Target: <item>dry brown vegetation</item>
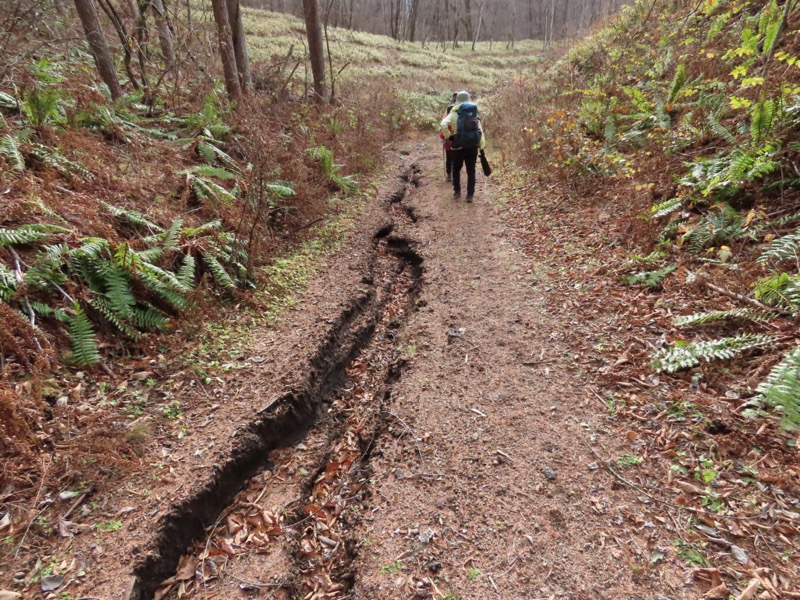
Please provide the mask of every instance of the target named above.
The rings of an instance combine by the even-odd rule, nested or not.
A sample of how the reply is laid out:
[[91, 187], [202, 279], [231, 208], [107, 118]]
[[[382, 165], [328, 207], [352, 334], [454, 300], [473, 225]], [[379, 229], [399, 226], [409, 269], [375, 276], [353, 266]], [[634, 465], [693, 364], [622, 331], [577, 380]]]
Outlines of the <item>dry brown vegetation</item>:
[[515, 168], [507, 176], [507, 211], [531, 254], [553, 266], [533, 275], [538, 283], [550, 286], [560, 313], [576, 325], [570, 336], [579, 369], [600, 382], [589, 400], [606, 404], [612, 422], [627, 429], [631, 454], [619, 457], [598, 456], [620, 481], [650, 498], [653, 520], [674, 519], [676, 552], [711, 589], [707, 598], [737, 596], [751, 581], [751, 593], [761, 585], [761, 597], [792, 597], [796, 593], [800, 473], [797, 469], [797, 307], [790, 283], [797, 277], [795, 236], [800, 201], [795, 174], [798, 162], [796, 110], [800, 80], [797, 68], [798, 13], [786, 3], [754, 2], [637, 2], [620, 20], [603, 29], [549, 67], [541, 81], [517, 82], [498, 102], [496, 129]]

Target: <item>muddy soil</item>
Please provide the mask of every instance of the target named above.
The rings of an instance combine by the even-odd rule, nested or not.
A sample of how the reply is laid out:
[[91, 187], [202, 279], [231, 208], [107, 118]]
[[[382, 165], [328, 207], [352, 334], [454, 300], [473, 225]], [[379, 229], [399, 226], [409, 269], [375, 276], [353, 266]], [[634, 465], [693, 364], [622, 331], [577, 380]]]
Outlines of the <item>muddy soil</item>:
[[192, 426], [182, 443], [149, 456], [154, 473], [121, 483], [106, 509], [122, 522], [122, 535], [100, 539], [77, 535], [61, 550], [80, 566], [58, 590], [85, 598], [219, 597], [400, 599], [405, 598], [609, 598], [698, 598], [701, 594], [671, 549], [677, 523], [649, 516], [659, 509], [603, 461], [627, 454], [624, 432], [615, 431], [567, 343], [570, 325], [555, 318], [545, 292], [499, 214], [493, 184], [482, 177], [474, 203], [455, 200], [441, 173], [440, 149], [434, 140], [413, 146], [327, 270], [314, 281], [300, 306], [280, 328], [253, 332], [252, 367], [211, 391], [207, 405], [189, 416]]

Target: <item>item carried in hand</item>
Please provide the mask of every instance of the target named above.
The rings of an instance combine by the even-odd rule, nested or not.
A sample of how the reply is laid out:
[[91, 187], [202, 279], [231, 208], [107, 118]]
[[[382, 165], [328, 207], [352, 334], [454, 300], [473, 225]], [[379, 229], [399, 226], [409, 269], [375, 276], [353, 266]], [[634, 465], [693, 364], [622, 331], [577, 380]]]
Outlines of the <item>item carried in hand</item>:
[[484, 175], [488, 177], [492, 174], [492, 169], [490, 165], [483, 149], [480, 149], [480, 160], [482, 168]]

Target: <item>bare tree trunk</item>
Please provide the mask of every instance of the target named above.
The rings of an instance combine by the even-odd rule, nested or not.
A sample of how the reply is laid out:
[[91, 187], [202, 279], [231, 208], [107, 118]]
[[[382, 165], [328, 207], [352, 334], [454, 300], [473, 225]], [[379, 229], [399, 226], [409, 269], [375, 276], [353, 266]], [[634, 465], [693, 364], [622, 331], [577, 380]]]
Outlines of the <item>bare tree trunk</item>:
[[239, 0], [227, 0], [229, 15], [229, 21], [232, 31], [232, 36], [240, 84], [245, 93], [252, 88], [252, 78], [249, 60], [249, 56], [244, 31]]
[[416, 31], [418, 16], [419, 4], [420, 0], [413, 0], [409, 17], [409, 24], [408, 28], [409, 32], [408, 37], [408, 41], [413, 43], [415, 41]]
[[122, 91], [100, 24], [93, 0], [75, 0], [75, 6], [91, 49], [97, 68], [113, 99], [116, 100], [122, 96]]
[[141, 89], [131, 66], [132, 54], [132, 50], [128, 34], [114, 6], [107, 0], [98, 0], [100, 7], [106, 14], [117, 32], [119, 38], [122, 45], [124, 54], [123, 63], [125, 70], [135, 90]]
[[472, 51], [475, 52], [477, 43], [479, 39], [483, 17], [484, 9], [486, 4], [486, 0], [482, 0], [480, 5], [478, 21], [476, 32], [472, 44]]
[[464, 0], [464, 17], [463, 19], [465, 27], [467, 39], [472, 40], [474, 36], [473, 24], [472, 21], [470, 0]]
[[211, 0], [213, 12], [218, 32], [219, 45], [227, 94], [230, 101], [235, 101], [239, 99], [242, 93], [239, 81], [234, 47], [229, 20], [226, 0]]
[[321, 25], [319, 4], [318, 0], [303, 0], [304, 13], [309, 50], [316, 101], [321, 103], [325, 101], [325, 63], [322, 30]]
[[172, 30], [170, 29], [168, 17], [163, 0], [151, 0], [150, 3], [155, 13], [155, 20], [158, 31], [160, 45], [166, 69], [170, 70], [176, 65], [176, 56], [174, 46], [174, 40]]

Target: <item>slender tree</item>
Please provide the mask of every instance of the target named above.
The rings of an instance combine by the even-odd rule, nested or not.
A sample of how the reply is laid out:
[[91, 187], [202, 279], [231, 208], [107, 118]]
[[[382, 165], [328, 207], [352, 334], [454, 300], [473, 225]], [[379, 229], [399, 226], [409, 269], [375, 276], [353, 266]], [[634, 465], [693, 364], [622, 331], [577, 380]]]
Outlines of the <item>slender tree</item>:
[[229, 100], [234, 101], [238, 100], [242, 95], [241, 86], [239, 80], [231, 28], [229, 22], [229, 14], [226, 0], [211, 0], [213, 13], [217, 27], [220, 52], [223, 67], [224, 79]]
[[231, 29], [237, 68], [241, 87], [246, 92], [252, 88], [252, 77], [250, 67], [248, 51], [246, 43], [239, 0], [227, 0], [229, 15], [229, 21]]
[[325, 65], [323, 41], [319, 4], [318, 0], [303, 0], [304, 13], [309, 50], [315, 94], [317, 102], [324, 102], [326, 93], [325, 78]]
[[168, 15], [163, 0], [150, 0], [150, 4], [155, 14], [155, 20], [158, 33], [159, 41], [166, 69], [171, 69], [175, 66], [177, 61], [174, 46], [174, 36], [169, 24]]
[[80, 19], [98, 70], [112, 97], [115, 100], [122, 96], [122, 91], [97, 14], [93, 0], [75, 0], [75, 7]]

